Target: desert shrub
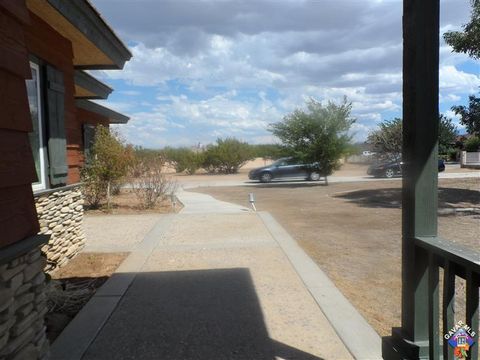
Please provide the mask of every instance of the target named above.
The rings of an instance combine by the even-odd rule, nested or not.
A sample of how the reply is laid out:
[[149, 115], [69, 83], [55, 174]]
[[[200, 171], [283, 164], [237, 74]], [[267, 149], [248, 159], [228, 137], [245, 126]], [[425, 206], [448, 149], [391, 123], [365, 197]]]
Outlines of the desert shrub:
[[87, 207], [94, 209], [99, 208], [102, 203], [105, 199], [107, 195], [107, 183], [100, 178], [97, 173], [90, 168], [84, 167], [81, 171], [82, 190]]
[[113, 186], [121, 187], [120, 181], [127, 173], [134, 160], [133, 151], [132, 146], [126, 146], [117, 133], [103, 126], [100, 125], [96, 127], [94, 141], [90, 155], [85, 164], [81, 172], [82, 181], [84, 184], [84, 190], [87, 203], [92, 207], [99, 207], [102, 201], [106, 198], [107, 204], [107, 208], [110, 208], [110, 202]]
[[281, 145], [277, 144], [258, 144], [256, 145], [250, 145], [251, 147], [253, 157], [258, 158], [260, 157], [264, 159], [275, 160], [289, 155]]
[[203, 165], [204, 169], [211, 173], [221, 173], [228, 174], [237, 173], [239, 168], [245, 164], [249, 160], [253, 159], [255, 155], [252, 151], [251, 145], [233, 138], [220, 139], [219, 137], [216, 144], [208, 146], [204, 154]]
[[464, 144], [465, 151], [470, 152], [475, 152], [479, 150], [480, 146], [480, 137], [474, 136], [471, 137], [465, 141], [465, 146]]
[[162, 151], [166, 159], [175, 169], [177, 173], [187, 172], [189, 174], [194, 174], [201, 166], [203, 161], [203, 157], [202, 153], [194, 151], [186, 147], [176, 148], [167, 147]]
[[131, 178], [130, 186], [143, 208], [148, 209], [154, 208], [158, 202], [164, 199], [175, 192], [177, 187], [176, 183], [164, 175], [162, 170], [164, 163], [161, 159], [146, 161], [139, 161], [135, 163], [133, 171], [136, 176]]

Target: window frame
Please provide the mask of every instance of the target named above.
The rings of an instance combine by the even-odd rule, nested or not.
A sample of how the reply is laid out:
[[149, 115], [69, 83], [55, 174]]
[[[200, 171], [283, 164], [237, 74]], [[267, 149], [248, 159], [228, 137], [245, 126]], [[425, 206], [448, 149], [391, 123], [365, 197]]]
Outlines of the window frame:
[[[47, 167], [45, 155], [46, 153], [45, 145], [44, 122], [44, 100], [42, 94], [42, 84], [43, 86], [42, 77], [41, 66], [37, 62], [30, 60], [30, 67], [31, 71], [36, 71], [37, 77], [36, 88], [38, 103], [38, 120], [37, 118], [38, 124], [39, 152], [40, 172], [38, 182], [32, 184], [32, 188], [34, 192], [47, 189], [48, 182], [47, 181]], [[32, 153], [34, 150], [32, 148]]]

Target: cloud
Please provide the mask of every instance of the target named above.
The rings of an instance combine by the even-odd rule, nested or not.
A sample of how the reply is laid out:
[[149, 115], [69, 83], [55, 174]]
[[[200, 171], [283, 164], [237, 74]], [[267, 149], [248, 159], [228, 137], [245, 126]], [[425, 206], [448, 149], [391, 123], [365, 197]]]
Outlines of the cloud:
[[[402, 1], [388, 1], [327, 0], [319, 1], [297, 0], [272, 1], [214, 0], [190, 1], [162, 0], [136, 0], [134, 7], [129, 0], [96, 0], [95, 4], [112, 25], [129, 44], [133, 57], [123, 71], [107, 71], [96, 74], [104, 79], [127, 84], [121, 103], [130, 104], [123, 108], [133, 116], [128, 132], [132, 140], [153, 143], [152, 134], [144, 130], [151, 126], [156, 137], [164, 137], [163, 142], [173, 141], [167, 137], [207, 142], [216, 137], [232, 135], [254, 139], [267, 139], [266, 124], [282, 119], [283, 115], [302, 105], [307, 98], [340, 101], [345, 94], [353, 103], [353, 115], [357, 117], [356, 138], [363, 136], [383, 118], [401, 117], [402, 85]], [[446, 106], [463, 99], [465, 95], [478, 90], [480, 83], [479, 75], [461, 68], [468, 59], [465, 55], [452, 53], [450, 48], [442, 41], [440, 51], [440, 102]], [[469, 2], [464, 0], [441, 0], [441, 32], [459, 29], [469, 16]], [[145, 92], [157, 94], [140, 100]]]

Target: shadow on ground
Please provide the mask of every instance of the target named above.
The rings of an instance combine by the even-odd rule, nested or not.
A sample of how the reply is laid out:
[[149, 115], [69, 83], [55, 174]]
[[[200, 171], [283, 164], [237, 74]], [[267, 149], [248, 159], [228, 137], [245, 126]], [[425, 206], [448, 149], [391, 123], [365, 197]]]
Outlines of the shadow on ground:
[[316, 182], [300, 182], [296, 180], [293, 181], [286, 180], [282, 181], [276, 181], [268, 183], [258, 183], [250, 182], [249, 185], [242, 185], [245, 187], [252, 188], [252, 186], [256, 188], [285, 188], [289, 189], [304, 188], [308, 188], [320, 186], [327, 186], [324, 181]]
[[[362, 207], [377, 208], [401, 208], [401, 198], [402, 188], [386, 188], [384, 189], [379, 189], [359, 190], [335, 195], [334, 197], [344, 199], [354, 203]], [[480, 191], [466, 189], [450, 188], [442, 187], [438, 189], [439, 201], [438, 208], [455, 208], [462, 204], [471, 204], [471, 206], [477, 206], [480, 201]]]
[[[198, 360], [225, 359], [241, 359], [272, 360], [277, 357], [300, 360], [323, 360], [318, 357], [278, 342], [269, 337], [255, 289], [248, 269], [238, 268], [232, 269], [139, 273], [106, 324], [85, 354], [83, 359], [101, 359], [105, 358], [126, 359], [194, 359]], [[127, 276], [131, 274], [115, 274], [115, 276]]]

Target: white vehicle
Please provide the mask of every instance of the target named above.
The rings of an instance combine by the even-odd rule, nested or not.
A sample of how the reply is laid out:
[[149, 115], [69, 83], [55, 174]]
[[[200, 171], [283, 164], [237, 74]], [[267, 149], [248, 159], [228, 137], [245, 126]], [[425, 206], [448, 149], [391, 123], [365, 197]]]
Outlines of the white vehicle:
[[364, 156], [372, 156], [376, 154], [375, 152], [369, 151], [363, 151], [362, 154]]

